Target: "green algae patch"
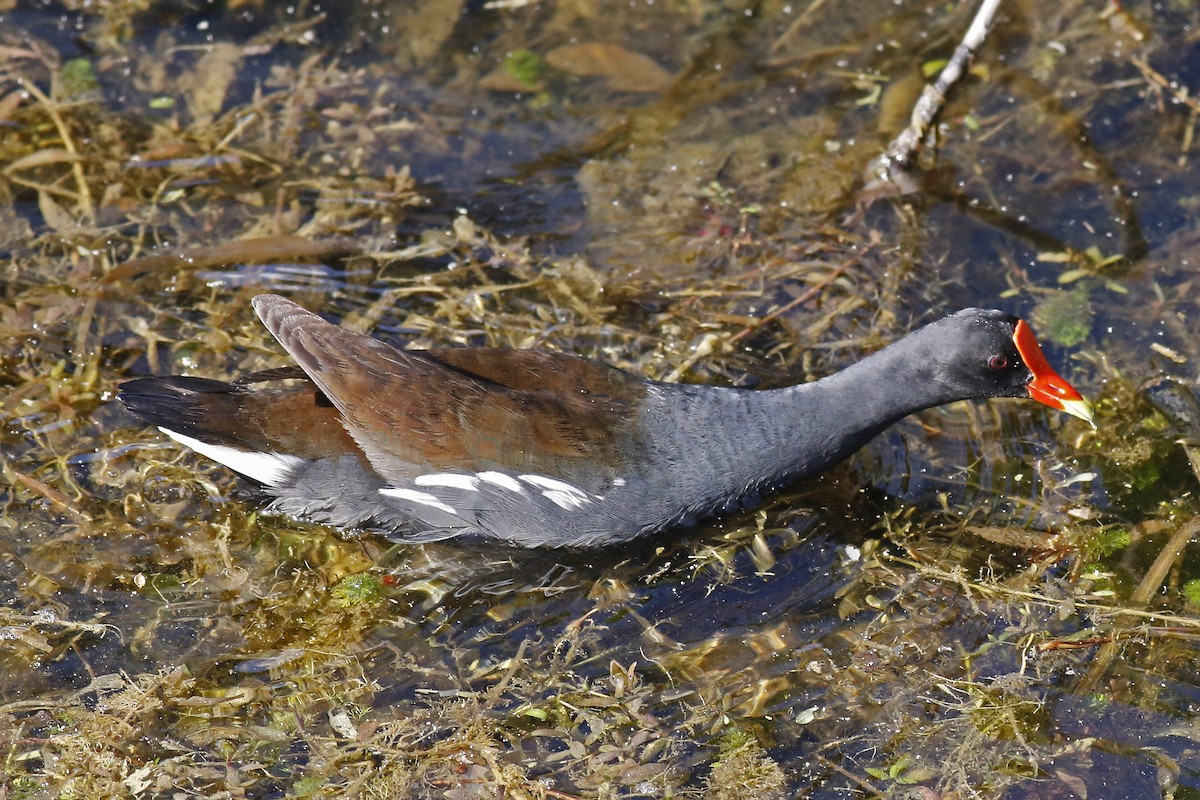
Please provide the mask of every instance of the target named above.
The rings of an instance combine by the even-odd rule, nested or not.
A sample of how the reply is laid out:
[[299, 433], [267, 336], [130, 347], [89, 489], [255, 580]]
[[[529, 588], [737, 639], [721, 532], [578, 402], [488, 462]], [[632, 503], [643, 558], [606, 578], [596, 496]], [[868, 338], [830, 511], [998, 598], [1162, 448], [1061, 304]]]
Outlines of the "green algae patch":
[[379, 578], [371, 574], [362, 573], [348, 576], [337, 583], [331, 591], [331, 598], [334, 604], [350, 611], [361, 609], [368, 610], [384, 602], [386, 595], [383, 584]]

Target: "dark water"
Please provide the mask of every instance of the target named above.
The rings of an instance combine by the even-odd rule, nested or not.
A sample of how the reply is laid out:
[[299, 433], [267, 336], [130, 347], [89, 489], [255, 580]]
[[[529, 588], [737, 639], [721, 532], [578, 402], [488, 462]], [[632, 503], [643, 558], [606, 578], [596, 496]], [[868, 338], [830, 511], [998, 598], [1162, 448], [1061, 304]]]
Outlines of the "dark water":
[[[1139, 387], [1161, 374], [1196, 382], [1196, 156], [1193, 146], [1197, 11], [1186, 4], [1132, 6], [1105, 19], [1091, 6], [1005, 7], [971, 74], [951, 96], [915, 195], [875, 203], [850, 222], [863, 172], [908, 114], [922, 65], [950, 54], [973, 9], [936, 4], [638, 3], [535, 4], [517, 8], [430, 0], [321, 6], [0, 6], [0, 444], [5, 472], [0, 530], [0, 740], [14, 756], [1, 779], [11, 796], [163, 796], [176, 789], [212, 796], [597, 796], [898, 796], [918, 785], [942, 797], [1198, 797], [1195, 544], [1182, 547], [1147, 602], [1131, 599], [1167, 544], [1196, 516], [1195, 479], [1176, 425], [1151, 409]], [[230, 475], [140, 426], [113, 402], [115, 385], [132, 376], [180, 372], [222, 378], [286, 363], [248, 309], [262, 291], [282, 292], [320, 313], [400, 344], [541, 346], [582, 353], [648, 376], [763, 387], [818, 377], [959, 306], [999, 307], [1030, 319], [1058, 370], [1098, 404], [1098, 430], [1021, 402], [960, 404], [903, 421], [846, 464], [769, 499], [763, 508], [606, 551], [556, 553], [449, 544], [403, 545], [257, 515], [261, 503]], [[273, 248], [102, 279], [136, 257], [265, 237]], [[353, 256], [298, 256], [294, 241], [354, 240]], [[609, 44], [603, 56], [558, 51], [579, 42]], [[717, 351], [694, 357], [714, 333]]]

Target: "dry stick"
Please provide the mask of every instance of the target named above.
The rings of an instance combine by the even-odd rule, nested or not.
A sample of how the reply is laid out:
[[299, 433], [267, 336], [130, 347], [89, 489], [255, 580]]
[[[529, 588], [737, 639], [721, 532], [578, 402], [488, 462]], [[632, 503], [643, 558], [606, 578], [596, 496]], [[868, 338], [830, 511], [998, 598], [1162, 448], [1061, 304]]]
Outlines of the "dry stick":
[[6, 174], [6, 179], [14, 184], [66, 198], [78, 204], [81, 200], [80, 195], [76, 192], [48, 184], [44, 184], [19, 177], [14, 174]]
[[[63, 141], [64, 148], [74, 156], [80, 155], [76, 149], [68, 128], [51, 100], [31, 80], [23, 82], [25, 89], [43, 106], [53, 122]], [[95, 222], [95, 210], [94, 205], [80, 158], [72, 162], [72, 169], [79, 191], [79, 200], [86, 218], [89, 223]]]
[[[774, 311], [746, 326], [725, 343], [726, 347], [731, 347], [745, 337], [752, 334], [779, 317], [814, 298], [826, 287], [839, 277], [844, 274], [847, 268], [858, 261], [858, 257], [844, 261], [838, 266], [833, 273], [795, 299]], [[685, 361], [674, 368], [663, 380], [667, 382], [678, 382], [700, 359], [711, 355], [718, 341], [716, 334], [708, 334]], [[688, 298], [688, 303], [694, 302], [697, 297]], [[751, 274], [753, 271], [740, 277]]]
[[[1188, 543], [1200, 533], [1200, 515], [1197, 515], [1177, 530], [1160, 553], [1130, 598], [1127, 605], [1138, 607], [1146, 605], [1159, 589], [1171, 568], [1177, 561]], [[1118, 653], [1118, 640], [1114, 639], [1100, 647], [1086, 674], [1081, 680], [1078, 689], [1092, 689], [1108, 670]]]
[[1181, 87], [1165, 78], [1162, 74], [1153, 69], [1143, 57], [1136, 56], [1131, 58], [1131, 62], [1142, 72], [1144, 78], [1149, 82], [1156, 85], [1161, 89], [1171, 94], [1176, 101], [1185, 105], [1190, 109], [1188, 122], [1184, 129], [1180, 150], [1181, 152], [1179, 164], [1181, 167], [1186, 165], [1188, 153], [1192, 146], [1197, 119], [1200, 115], [1200, 99], [1190, 96], [1187, 87]]
[[144, 273], [155, 271], [167, 273], [178, 270], [194, 270], [234, 263], [257, 264], [288, 259], [313, 259], [336, 258], [362, 253], [362, 245], [350, 238], [336, 238], [316, 241], [293, 235], [280, 235], [237, 240], [214, 245], [184, 249], [172, 252], [154, 253], [125, 262], [113, 268], [101, 278], [101, 283], [107, 284], [134, 278]]
[[[938, 569], [928, 564], [909, 558], [885, 555], [875, 556], [881, 561], [901, 565], [913, 570], [920, 569], [923, 575], [929, 579], [956, 584], [969, 594], [973, 593], [988, 597], [997, 596], [1020, 599], [1050, 609], [1059, 607], [1062, 603], [1043, 594], [997, 585], [982, 584], [966, 579], [962, 575]], [[1075, 601], [1075, 607], [1103, 614], [1111, 614], [1117, 611], [1123, 615], [1178, 626], [1185, 626], [1189, 630], [1200, 628], [1200, 618], [1186, 617], [1132, 608], [1114, 609], [1111, 603], [1102, 603], [1084, 600]]]
[[1157, 71], [1153, 69], [1143, 57], [1135, 56], [1131, 58], [1131, 63], [1141, 71], [1145, 79], [1171, 94], [1176, 101], [1185, 105], [1195, 112], [1200, 112], [1200, 99], [1190, 96], [1186, 88], [1173, 83]]
[[508, 684], [515, 674], [525, 663], [525, 652], [530, 642], [528, 639], [523, 639], [518, 648], [518, 650], [510, 660], [510, 665], [504, 676], [488, 692], [491, 698], [499, 698]]
[[1137, 629], [1133, 631], [1115, 631], [1110, 634], [1075, 640], [1066, 639], [1052, 640], [1038, 644], [1034, 648], [1038, 653], [1051, 651], [1083, 649], [1131, 638], [1135, 633], [1147, 637], [1151, 636], [1198, 641], [1200, 637], [1191, 629], [1180, 627], [1156, 627]]
[[547, 788], [543, 790], [546, 796], [557, 798], [560, 800], [579, 800], [579, 796], [570, 794]]
[[1195, 134], [1196, 125], [1200, 117], [1200, 110], [1192, 109], [1182, 139], [1178, 164], [1181, 168], [1186, 166], [1189, 152], [1192, 146]]
[[825, 5], [826, 0], [813, 0], [809, 5], [771, 46], [770, 51], [773, 54], [779, 51], [812, 17], [818, 11]]
[[817, 754], [816, 759], [823, 765], [850, 780], [864, 790], [870, 792], [872, 797], [887, 797], [885, 793], [876, 787], [870, 782], [854, 774], [821, 754]]
[[8, 464], [4, 464], [3, 471], [6, 476], [12, 483], [20, 485], [44, 498], [54, 505], [74, 516], [78, 521], [90, 522], [91, 518], [72, 500], [64, 494], [31, 476], [20, 472]]
[[759, 319], [729, 339], [727, 344], [731, 345], [760, 329], [765, 325], [817, 296], [821, 291], [839, 277], [844, 274], [847, 268], [857, 262], [857, 258], [845, 260], [826, 278], [789, 303]]
[[869, 188], [874, 188], [881, 184], [901, 187], [910, 182], [905, 173], [919, 149], [929, 127], [943, 106], [947, 92], [962, 76], [985, 39], [1001, 0], [983, 0], [966, 34], [951, 58], [934, 83], [927, 85], [913, 109], [910, 125], [895, 138], [885, 153], [877, 161], [873, 169], [876, 179]]
[[96, 370], [88, 368], [97, 366], [99, 358], [99, 348], [94, 349], [89, 355], [87, 348], [87, 344], [95, 314], [97, 299], [96, 294], [88, 294], [78, 321], [78, 326], [72, 354], [75, 363], [74, 372], [77, 376], [84, 375], [88, 376], [87, 388], [90, 388], [96, 376]]

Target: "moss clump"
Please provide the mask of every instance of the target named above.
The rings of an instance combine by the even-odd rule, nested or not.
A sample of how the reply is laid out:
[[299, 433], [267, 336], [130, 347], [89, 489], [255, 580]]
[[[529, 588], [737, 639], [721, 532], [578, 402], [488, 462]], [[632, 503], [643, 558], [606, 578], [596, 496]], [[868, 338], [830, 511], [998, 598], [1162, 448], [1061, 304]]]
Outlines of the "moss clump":
[[346, 577], [334, 586], [331, 592], [331, 599], [334, 604], [346, 610], [369, 609], [378, 606], [385, 599], [385, 593], [381, 580], [369, 573], [358, 573]]
[[1162, 429], [1162, 418], [1145, 400], [1138, 388], [1119, 376], [1108, 382], [1097, 402], [1099, 426], [1086, 440], [1085, 449], [1094, 457], [1093, 468], [1104, 474], [1104, 483], [1114, 502], [1119, 504], [1127, 514], [1140, 510], [1156, 515], [1161, 504], [1172, 504], [1185, 492], [1189, 491], [1195, 476], [1188, 464], [1185, 451], [1169, 438], [1156, 433]]
[[33, 797], [42, 787], [41, 783], [32, 776], [24, 775], [17, 775], [11, 777], [9, 785], [12, 791], [12, 796], [18, 800], [25, 800], [25, 798]]
[[99, 85], [93, 65], [87, 58], [76, 58], [66, 61], [62, 66], [59, 73], [59, 86], [63, 95], [68, 98], [75, 98], [97, 89]]
[[721, 800], [749, 797], [762, 798], [781, 797], [786, 784], [784, 773], [777, 763], [769, 757], [751, 733], [738, 728], [730, 728], [719, 739], [720, 755], [706, 781], [706, 797]]
[[1080, 551], [1087, 561], [1099, 561], [1111, 555], [1128, 547], [1132, 540], [1130, 532], [1122, 527], [1112, 527], [1098, 530], [1083, 538], [1079, 546]]
[[1066, 347], [1076, 346], [1085, 341], [1089, 335], [1094, 312], [1086, 290], [1081, 288], [1070, 291], [1055, 291], [1041, 300], [1033, 311], [1033, 317], [1040, 335], [1057, 344]]
[[902, 786], [916, 784], [918, 779], [909, 773], [913, 763], [913, 759], [910, 753], [903, 753], [885, 768], [871, 767], [866, 768], [866, 772], [873, 777]]
[[514, 79], [531, 90], [539, 88], [540, 83], [546, 72], [546, 65], [543, 59], [532, 50], [524, 49], [517, 49], [509, 53], [505, 59], [504, 64], [505, 71]]
[[1143, 492], [1155, 487], [1161, 482], [1162, 472], [1160, 464], [1155, 461], [1147, 461], [1129, 471], [1130, 483], [1132, 489], [1136, 492]]
[[315, 797], [319, 795], [321, 788], [326, 784], [323, 779], [316, 777], [306, 777], [296, 782], [291, 788], [290, 796], [299, 798]]
[[1188, 604], [1194, 606], [1200, 606], [1200, 579], [1194, 579], [1186, 582], [1182, 588], [1182, 592], [1185, 599]]

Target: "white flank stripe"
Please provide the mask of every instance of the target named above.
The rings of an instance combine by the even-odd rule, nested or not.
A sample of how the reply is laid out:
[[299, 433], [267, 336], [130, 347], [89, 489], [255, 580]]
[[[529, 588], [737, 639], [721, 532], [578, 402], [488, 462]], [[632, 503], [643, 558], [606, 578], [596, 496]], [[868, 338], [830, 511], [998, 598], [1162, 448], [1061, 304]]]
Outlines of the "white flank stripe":
[[581, 497], [576, 494], [570, 494], [563, 492], [550, 490], [542, 491], [543, 496], [565, 510], [572, 510], [581, 508], [586, 504], [591, 502], [590, 498], [586, 496]]
[[420, 486], [443, 486], [472, 491], [479, 491], [479, 481], [475, 476], [455, 473], [436, 473], [417, 476], [414, 480], [414, 484]]
[[560, 480], [536, 474], [526, 474], [519, 476], [520, 480], [543, 489], [542, 495], [563, 509], [570, 510], [581, 508], [592, 501], [593, 497], [578, 487]]
[[159, 430], [171, 438], [200, 454], [254, 480], [269, 486], [278, 486], [286, 481], [295, 469], [306, 461], [300, 457], [274, 452], [258, 452], [248, 451], [222, 445], [211, 444], [160, 426]]
[[588, 494], [578, 487], [563, 481], [545, 476], [534, 474], [519, 475], [520, 480], [543, 489], [577, 495], [581, 498], [586, 498]]
[[487, 471], [478, 473], [477, 477], [486, 482], [517, 493], [524, 495], [525, 491], [524, 487], [516, 480], [509, 475], [498, 471]]
[[380, 490], [380, 494], [434, 508], [457, 517], [459, 513], [452, 507], [446, 504], [431, 494], [403, 488], [388, 488]]

